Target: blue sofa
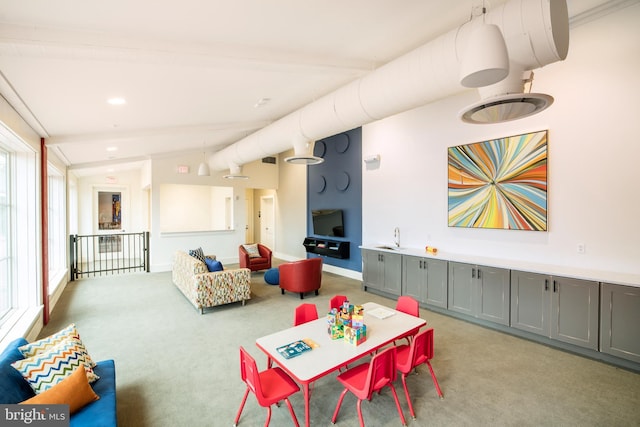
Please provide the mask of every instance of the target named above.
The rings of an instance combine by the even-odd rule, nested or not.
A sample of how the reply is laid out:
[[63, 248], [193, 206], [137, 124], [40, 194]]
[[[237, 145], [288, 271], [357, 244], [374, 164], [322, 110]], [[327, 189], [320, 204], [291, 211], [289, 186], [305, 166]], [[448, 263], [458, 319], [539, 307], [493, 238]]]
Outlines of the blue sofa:
[[[100, 378], [92, 384], [94, 391], [101, 399], [90, 403], [71, 416], [70, 421], [70, 427], [112, 427], [117, 426], [116, 397], [115, 365], [113, 360], [98, 361], [94, 371]], [[0, 355], [0, 403], [7, 404], [16, 404], [34, 396], [34, 392], [17, 370], [12, 367], [11, 363], [24, 358], [17, 348], [28, 343], [24, 338], [18, 338], [10, 343]]]

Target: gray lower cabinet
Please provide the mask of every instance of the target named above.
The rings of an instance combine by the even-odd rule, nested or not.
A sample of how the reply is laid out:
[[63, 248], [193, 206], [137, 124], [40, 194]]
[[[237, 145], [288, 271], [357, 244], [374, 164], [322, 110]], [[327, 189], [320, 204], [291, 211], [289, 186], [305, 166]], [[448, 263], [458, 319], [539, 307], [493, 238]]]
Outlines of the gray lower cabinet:
[[510, 321], [510, 269], [492, 267], [456, 262], [449, 262], [448, 279], [448, 309], [457, 312], [492, 322], [508, 326]]
[[601, 313], [600, 346], [601, 352], [609, 354], [629, 360], [640, 363], [640, 317], [640, 288], [606, 283], [601, 283]]
[[595, 350], [598, 350], [599, 282], [519, 271], [513, 270], [511, 274], [511, 327], [548, 337], [552, 339]]
[[401, 292], [402, 270], [402, 255], [393, 253], [362, 249], [363, 269], [363, 280], [365, 291], [369, 288], [376, 290], [382, 291], [390, 295], [399, 296]]
[[402, 279], [402, 295], [407, 295], [413, 297], [421, 303], [440, 307], [447, 308], [447, 261], [415, 256], [403, 256]]

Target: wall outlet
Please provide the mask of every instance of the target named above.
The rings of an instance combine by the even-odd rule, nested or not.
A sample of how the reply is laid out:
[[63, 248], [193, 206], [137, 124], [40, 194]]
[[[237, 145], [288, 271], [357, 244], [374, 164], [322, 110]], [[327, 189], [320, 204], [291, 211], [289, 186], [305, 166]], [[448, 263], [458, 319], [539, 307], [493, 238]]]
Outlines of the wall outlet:
[[585, 252], [585, 244], [583, 243], [578, 243], [577, 246], [577, 253], [582, 254], [586, 253]]

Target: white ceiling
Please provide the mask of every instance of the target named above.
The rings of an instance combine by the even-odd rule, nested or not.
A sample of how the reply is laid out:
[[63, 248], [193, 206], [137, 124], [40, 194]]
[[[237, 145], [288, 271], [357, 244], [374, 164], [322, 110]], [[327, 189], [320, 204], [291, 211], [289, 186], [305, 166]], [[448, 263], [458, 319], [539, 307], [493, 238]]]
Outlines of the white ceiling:
[[[322, 1], [276, 0], [223, 1], [219, 0], [115, 0], [96, 2], [76, 0], [0, 0], [0, 92], [46, 141], [77, 173], [101, 167], [123, 165], [178, 152], [215, 152], [359, 77], [467, 21], [483, 0], [326, 0]], [[624, 0], [568, 0], [569, 17], [581, 18], [634, 1]], [[124, 97], [128, 103], [120, 106], [107, 105], [107, 98]], [[505, 0], [485, 0], [489, 10]], [[264, 97], [271, 101], [256, 109], [255, 104]], [[117, 147], [117, 151], [107, 151], [107, 147]]]

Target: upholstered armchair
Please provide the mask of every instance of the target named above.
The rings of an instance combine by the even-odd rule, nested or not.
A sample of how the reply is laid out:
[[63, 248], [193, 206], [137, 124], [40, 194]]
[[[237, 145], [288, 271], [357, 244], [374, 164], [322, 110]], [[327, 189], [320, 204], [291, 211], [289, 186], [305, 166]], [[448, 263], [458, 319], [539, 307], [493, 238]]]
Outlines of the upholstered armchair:
[[252, 271], [266, 270], [271, 268], [272, 256], [272, 251], [267, 247], [261, 244], [247, 244], [239, 246], [239, 262], [240, 268], [248, 268]]
[[279, 284], [282, 295], [285, 291], [299, 293], [302, 300], [304, 297], [304, 293], [314, 291], [317, 296], [321, 287], [322, 269], [322, 258], [315, 257], [292, 262], [284, 263], [279, 265]]

